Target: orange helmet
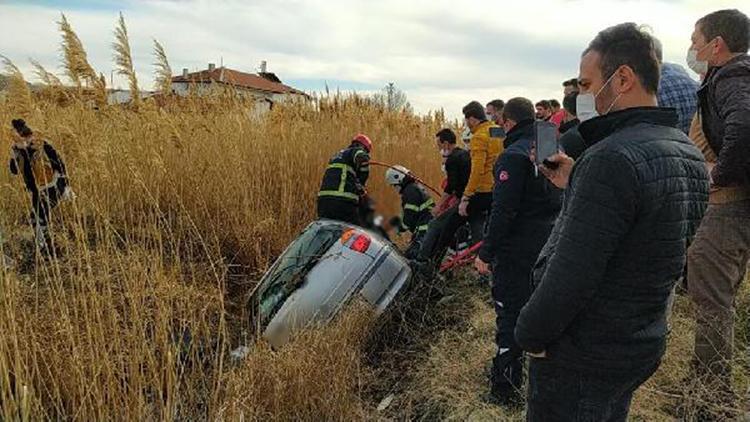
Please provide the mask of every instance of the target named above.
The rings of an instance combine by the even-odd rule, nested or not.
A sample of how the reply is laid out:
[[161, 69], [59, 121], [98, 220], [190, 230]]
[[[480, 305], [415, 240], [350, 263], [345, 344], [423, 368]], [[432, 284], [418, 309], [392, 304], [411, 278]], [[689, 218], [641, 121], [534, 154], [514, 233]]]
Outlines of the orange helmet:
[[372, 150], [372, 143], [368, 136], [365, 135], [360, 133], [356, 135], [352, 141], [352, 143], [362, 145], [369, 154]]

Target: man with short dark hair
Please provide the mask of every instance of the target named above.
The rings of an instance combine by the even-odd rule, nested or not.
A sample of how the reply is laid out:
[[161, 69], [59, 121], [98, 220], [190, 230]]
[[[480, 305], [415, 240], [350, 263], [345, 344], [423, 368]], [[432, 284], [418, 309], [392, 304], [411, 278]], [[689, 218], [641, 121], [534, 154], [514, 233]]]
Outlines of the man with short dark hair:
[[679, 121], [678, 128], [682, 130], [685, 134], [689, 134], [691, 123], [697, 109], [697, 92], [699, 85], [696, 81], [691, 78], [683, 67], [673, 63], [663, 62], [663, 57], [662, 44], [658, 39], [654, 38], [655, 50], [657, 58], [661, 66], [660, 83], [657, 98], [660, 107], [664, 107], [675, 108]]
[[750, 19], [738, 10], [721, 10], [705, 16], [696, 23], [688, 56], [688, 64], [695, 71], [706, 75], [698, 94], [703, 133], [716, 161], [708, 164], [712, 183], [712, 197], [708, 209], [688, 254], [688, 291], [697, 308], [696, 318], [695, 351], [697, 375], [712, 394], [717, 394], [722, 407], [731, 407], [734, 400], [731, 385], [731, 365], [734, 330], [734, 302], [740, 286], [745, 277], [746, 265], [750, 256], [750, 57], [747, 53], [750, 40]]
[[561, 153], [548, 159], [556, 169], [544, 165], [539, 168], [557, 187], [566, 188], [561, 212], [550, 237], [539, 256], [532, 275], [535, 288], [516, 324], [516, 341], [530, 356], [527, 420], [532, 421], [569, 420], [577, 415], [596, 421], [626, 421], [634, 391], [656, 371], [666, 348], [667, 310], [675, 282], [682, 273], [687, 245], [701, 220], [708, 198], [708, 177], [701, 153], [677, 127], [677, 116], [673, 109], [658, 108], [656, 97], [660, 74], [651, 36], [630, 22], [600, 31], [581, 56], [577, 115], [599, 115], [580, 124], [579, 131], [589, 146], [577, 162]]
[[566, 97], [563, 102], [566, 113], [566, 122], [561, 126], [560, 131], [561, 135], [559, 139], [560, 148], [563, 152], [574, 160], [578, 160], [586, 148], [586, 144], [578, 130], [578, 126], [580, 125], [580, 121], [577, 116], [577, 104], [578, 92], [574, 92]]
[[564, 91], [562, 95], [567, 96], [574, 92], [578, 92], [578, 82], [577, 78], [573, 78], [563, 82]]
[[576, 112], [576, 104], [578, 93], [574, 92], [564, 97], [563, 102], [563, 108], [564, 116], [562, 122], [560, 126], [559, 131], [561, 135], [565, 134], [567, 131], [577, 126], [580, 122], [577, 117]]
[[535, 116], [537, 120], [547, 121], [551, 118], [552, 114], [552, 106], [548, 100], [541, 100], [535, 104], [536, 110], [536, 114]]
[[434, 210], [434, 216], [441, 214], [448, 209], [456, 206], [462, 197], [470, 176], [471, 168], [471, 161], [469, 152], [456, 145], [457, 141], [455, 133], [450, 128], [445, 128], [436, 133], [436, 144], [444, 161], [443, 166], [443, 170], [446, 176], [445, 183], [442, 196]]
[[505, 102], [499, 99], [495, 99], [486, 104], [486, 113], [488, 120], [493, 121], [497, 126], [502, 126], [502, 114]]
[[495, 185], [493, 191], [492, 210], [482, 246], [475, 264], [480, 273], [488, 273], [491, 267], [493, 276], [492, 295], [495, 305], [497, 330], [496, 335], [497, 350], [490, 375], [490, 400], [502, 405], [516, 405], [522, 403], [523, 366], [523, 352], [515, 341], [514, 330], [518, 314], [527, 301], [531, 290], [529, 280], [532, 267], [553, 226], [561, 205], [561, 192], [539, 173], [529, 158], [534, 139], [534, 107], [529, 99], [513, 98], [506, 104], [503, 117], [507, 134], [505, 141], [505, 150], [494, 166]]
[[492, 168], [497, 158], [502, 152], [504, 135], [499, 127], [487, 120], [484, 107], [478, 101], [472, 101], [463, 108], [463, 112], [465, 124], [471, 132], [471, 145], [469, 153], [471, 158], [471, 168], [469, 178], [458, 206], [445, 212], [445, 216], [435, 219], [430, 225], [417, 258], [417, 270], [424, 275], [430, 275], [436, 267], [437, 260], [453, 238], [459, 227], [468, 222], [471, 226], [473, 239], [480, 239], [485, 219], [492, 205], [492, 193], [493, 181]]

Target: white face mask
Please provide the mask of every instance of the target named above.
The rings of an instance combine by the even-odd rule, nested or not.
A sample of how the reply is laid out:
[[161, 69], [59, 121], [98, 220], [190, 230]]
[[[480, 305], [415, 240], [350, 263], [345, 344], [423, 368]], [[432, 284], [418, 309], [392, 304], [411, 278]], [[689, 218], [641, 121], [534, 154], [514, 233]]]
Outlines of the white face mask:
[[466, 128], [465, 128], [462, 134], [462, 139], [465, 144], [467, 149], [470, 150], [470, 145], [471, 139], [473, 135], [468, 127]]
[[[600, 115], [596, 109], [596, 99], [613, 79], [616, 73], [614, 72], [606, 82], [595, 95], [591, 93], [581, 94], [578, 95], [576, 101], [576, 115], [580, 122], [584, 122]], [[604, 114], [608, 114], [622, 94], [620, 94], [615, 99]]]
[[578, 94], [576, 101], [576, 111], [577, 117], [580, 122], [584, 122], [598, 116], [595, 105], [595, 99], [594, 94], [588, 93], [586, 94]]
[[700, 49], [690, 48], [687, 54], [686, 62], [689, 68], [699, 75], [703, 75], [707, 73], [709, 68], [709, 63], [705, 60], [699, 60], [697, 57], [701, 52], [711, 45], [711, 42], [710, 42]]
[[451, 150], [447, 149], [441, 149], [441, 156], [444, 158], [446, 158], [451, 155]]

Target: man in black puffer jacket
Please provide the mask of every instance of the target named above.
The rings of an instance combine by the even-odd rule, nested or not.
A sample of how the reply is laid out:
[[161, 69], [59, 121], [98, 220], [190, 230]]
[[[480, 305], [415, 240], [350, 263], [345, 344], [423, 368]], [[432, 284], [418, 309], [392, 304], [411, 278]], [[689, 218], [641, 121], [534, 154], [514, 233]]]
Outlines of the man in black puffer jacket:
[[560, 166], [555, 170], [541, 168], [555, 185], [566, 188], [561, 215], [532, 272], [536, 289], [519, 316], [515, 333], [519, 345], [535, 358], [530, 362], [527, 417], [529, 421], [576, 420], [626, 421], [633, 392], [657, 370], [666, 347], [667, 324], [666, 313], [672, 289], [684, 266], [687, 246], [703, 215], [708, 201], [708, 177], [702, 154], [678, 128], [675, 110], [656, 108], [659, 73], [652, 37], [633, 24], [621, 24], [600, 32], [581, 57], [578, 117], [602, 114], [581, 124], [579, 129], [589, 147], [576, 162], [562, 154], [550, 158]]
[[522, 403], [523, 371], [523, 352], [515, 341], [514, 330], [518, 314], [527, 301], [531, 292], [530, 277], [531, 270], [541, 249], [547, 240], [561, 206], [561, 191], [550, 183], [535, 167], [530, 158], [534, 135], [534, 106], [530, 100], [523, 98], [514, 98], [508, 101], [503, 111], [504, 129], [508, 132], [505, 141], [505, 151], [496, 162], [494, 168], [495, 180], [491, 213], [488, 226], [475, 264], [480, 273], [488, 273], [490, 263], [493, 275], [492, 294], [496, 315], [496, 342], [497, 350], [490, 375], [490, 400], [501, 405], [513, 405]]

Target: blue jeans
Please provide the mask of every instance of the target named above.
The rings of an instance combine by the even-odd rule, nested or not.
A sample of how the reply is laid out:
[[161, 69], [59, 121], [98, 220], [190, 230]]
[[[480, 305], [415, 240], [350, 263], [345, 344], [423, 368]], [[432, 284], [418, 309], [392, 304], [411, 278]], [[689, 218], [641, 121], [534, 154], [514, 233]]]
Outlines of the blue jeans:
[[598, 371], [594, 369], [584, 370], [570, 368], [551, 359], [542, 359], [532, 358], [529, 367], [529, 386], [527, 395], [527, 422], [552, 421], [601, 422], [626, 421], [633, 394], [638, 387], [651, 377], [658, 367], [660, 362], [627, 372], [614, 373]]

